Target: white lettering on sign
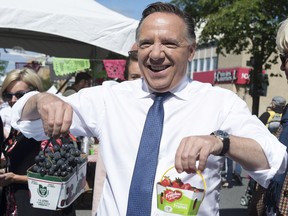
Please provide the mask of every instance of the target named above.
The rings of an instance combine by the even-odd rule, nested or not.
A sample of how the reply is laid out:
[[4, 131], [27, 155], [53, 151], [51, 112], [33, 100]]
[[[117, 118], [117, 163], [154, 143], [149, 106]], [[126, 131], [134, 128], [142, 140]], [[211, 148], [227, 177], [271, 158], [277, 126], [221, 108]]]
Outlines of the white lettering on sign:
[[236, 76], [236, 69], [232, 70], [234, 71], [216, 71], [215, 75], [214, 80], [219, 83], [222, 82], [232, 82], [237, 79]]
[[248, 73], [242, 73], [241, 75], [241, 79], [250, 79], [250, 74]]

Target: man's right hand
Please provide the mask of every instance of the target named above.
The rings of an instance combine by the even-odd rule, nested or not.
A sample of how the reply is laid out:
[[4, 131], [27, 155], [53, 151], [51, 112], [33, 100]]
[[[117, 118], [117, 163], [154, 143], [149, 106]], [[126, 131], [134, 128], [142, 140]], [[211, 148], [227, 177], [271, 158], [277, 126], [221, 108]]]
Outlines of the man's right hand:
[[67, 135], [72, 122], [73, 109], [70, 105], [62, 100], [58, 97], [52, 94], [46, 93], [40, 93], [31, 97], [26, 103], [23, 109], [21, 120], [31, 120], [41, 118], [43, 122], [43, 127], [46, 135], [50, 137], [58, 137], [61, 135]]

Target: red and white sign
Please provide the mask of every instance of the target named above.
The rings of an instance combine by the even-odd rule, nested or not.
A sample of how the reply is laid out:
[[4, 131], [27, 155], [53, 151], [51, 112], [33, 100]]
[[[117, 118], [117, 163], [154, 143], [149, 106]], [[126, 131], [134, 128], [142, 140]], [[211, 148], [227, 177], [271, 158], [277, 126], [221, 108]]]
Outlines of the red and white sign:
[[237, 77], [236, 84], [249, 84], [250, 80], [250, 71], [253, 69], [251, 68], [238, 68], [237, 73]]
[[232, 69], [227, 69], [219, 70], [215, 71], [214, 76], [214, 83], [233, 83], [236, 78], [236, 72], [237, 72], [236, 68]]
[[196, 80], [201, 82], [214, 84], [214, 73], [216, 72], [212, 71], [208, 71], [204, 72], [194, 72], [193, 75], [193, 80]]
[[[250, 80], [250, 72], [253, 68], [248, 68], [241, 67], [237, 68], [228, 68], [213, 70], [215, 71], [195, 72], [193, 74], [193, 79], [202, 82], [214, 84], [226, 83], [245, 84], [249, 84]], [[262, 72], [265, 73], [265, 71]]]

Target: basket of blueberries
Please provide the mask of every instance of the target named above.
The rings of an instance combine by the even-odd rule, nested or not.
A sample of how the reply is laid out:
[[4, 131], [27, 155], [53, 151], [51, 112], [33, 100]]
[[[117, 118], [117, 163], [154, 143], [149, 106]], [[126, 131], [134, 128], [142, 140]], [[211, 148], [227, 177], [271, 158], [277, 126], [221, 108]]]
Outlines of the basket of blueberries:
[[27, 170], [28, 184], [31, 195], [30, 202], [34, 208], [50, 209], [55, 210], [68, 207], [72, 203], [85, 191], [87, 162], [87, 155], [81, 152], [77, 147], [76, 139], [71, 134], [67, 137], [63, 137], [56, 139], [52, 138], [43, 142], [42, 143], [42, 149], [35, 158], [35, 164]]

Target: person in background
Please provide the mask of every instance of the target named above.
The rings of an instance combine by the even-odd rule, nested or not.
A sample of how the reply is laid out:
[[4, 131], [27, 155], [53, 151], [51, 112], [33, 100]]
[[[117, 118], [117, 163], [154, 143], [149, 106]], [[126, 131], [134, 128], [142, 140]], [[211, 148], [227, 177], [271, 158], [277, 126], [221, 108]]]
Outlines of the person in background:
[[235, 184], [236, 185], [243, 185], [242, 180], [241, 174], [242, 170], [242, 166], [241, 168], [240, 164], [236, 163], [228, 157], [226, 157], [226, 163], [225, 161], [226, 170], [225, 168], [226, 173], [225, 174], [226, 177], [222, 184], [222, 187], [227, 188], [231, 188], [234, 186], [233, 181], [234, 178]]
[[11, 126], [10, 122], [11, 120], [11, 108], [7, 102], [4, 102], [2, 98], [1, 97], [2, 102], [0, 106], [0, 115], [2, 119], [4, 130], [4, 138], [7, 138], [10, 132]]
[[[100, 152], [98, 152], [97, 157], [96, 172], [95, 177], [93, 194], [92, 211], [92, 215], [96, 215], [96, 212], [100, 199], [102, 193], [104, 180], [106, 175], [106, 171], [102, 160]], [[134, 80], [138, 79], [142, 77], [140, 68], [139, 67], [137, 53], [137, 45], [136, 43], [130, 48], [132, 49], [128, 52], [128, 56], [127, 58], [125, 67], [124, 76], [125, 80], [131, 81]]]
[[128, 58], [127, 58], [125, 67], [124, 76], [125, 80], [133, 80], [138, 79], [142, 77], [140, 69], [138, 63], [137, 50], [132, 50], [128, 52]]
[[[68, 86], [65, 90], [62, 95], [67, 97], [72, 95], [84, 88], [86, 88], [91, 87], [92, 83], [92, 76], [89, 74], [85, 72], [80, 72], [76, 74], [75, 78], [75, 82], [72, 86]], [[82, 151], [81, 152], [86, 154], [88, 158], [88, 162], [92, 162], [89, 155], [90, 143], [93, 143], [94, 139], [93, 137], [83, 136], [76, 136], [76, 140], [78, 149]], [[85, 190], [88, 191], [90, 186], [89, 185], [87, 180], [86, 183]], [[79, 202], [80, 207], [85, 205], [80, 198], [78, 204]], [[86, 179], [91, 178], [91, 174], [90, 176], [88, 171], [87, 174]], [[90, 163], [86, 166], [90, 167]], [[81, 195], [85, 197], [85, 194]]]
[[[4, 160], [5, 160], [4, 155], [2, 153], [2, 144], [4, 140], [4, 138], [8, 137], [10, 129], [10, 127], [8, 129], [4, 127], [4, 121], [2, 119], [2, 115], [4, 119], [5, 118], [9, 117], [10, 120], [10, 111], [9, 114], [5, 111], [7, 111], [7, 108], [11, 109], [10, 106], [7, 106], [7, 103], [6, 103], [0, 98], [0, 133], [0, 168], [0, 174], [3, 170]], [[1, 206], [2, 188], [0, 185], [0, 208]], [[9, 126], [10, 126], [10, 122], [9, 121]], [[6, 126], [7, 128], [7, 123]], [[5, 135], [6, 133], [6, 137]]]
[[[273, 216], [281, 216], [288, 215], [288, 195], [288, 182], [287, 167], [286, 171], [282, 174], [275, 175], [271, 181], [267, 189], [257, 184], [252, 194], [251, 203], [248, 208], [249, 210], [249, 216], [260, 216], [264, 215]], [[281, 62], [280, 70], [284, 72], [288, 81], [288, 18], [280, 23], [277, 33], [276, 38], [276, 42], [277, 48], [280, 54], [279, 55]], [[279, 140], [282, 143], [288, 148], [288, 106], [284, 104], [286, 104], [286, 100], [282, 97], [277, 96], [272, 99], [272, 108], [277, 106], [279, 111], [283, 110], [281, 121], [281, 123], [275, 135]], [[266, 118], [262, 117], [262, 122], [265, 124], [268, 118], [268, 114], [266, 113]]]
[[[35, 162], [35, 157], [41, 149], [41, 141], [37, 141], [32, 138], [26, 138], [23, 134], [12, 127], [9, 135], [2, 145], [2, 150], [5, 157], [5, 170], [2, 169], [0, 175], [0, 185], [3, 189], [1, 198], [0, 215], [19, 216], [35, 215], [46, 216], [70, 215], [75, 216], [75, 211], [72, 206], [59, 211], [47, 210], [32, 207], [30, 203], [30, 194], [28, 186], [27, 171]], [[1, 94], [3, 100], [13, 107], [17, 100], [27, 93], [36, 90], [42, 92], [43, 88], [42, 82], [39, 76], [31, 69], [24, 68], [22, 69], [16, 69], [8, 73], [2, 85]]]
[[[57, 137], [70, 131], [74, 135], [96, 136], [99, 140], [99, 148], [106, 171], [106, 176], [102, 193], [97, 211], [97, 216], [106, 216], [129, 215], [129, 211], [147, 210], [144, 215], [160, 215], [164, 212], [157, 208], [157, 183], [170, 167], [174, 166], [175, 172], [188, 182], [203, 188], [203, 180], [194, 174], [197, 169], [201, 173], [207, 184], [205, 195], [199, 209], [198, 215], [219, 215], [220, 173], [226, 156], [242, 165], [249, 175], [266, 188], [270, 179], [277, 173], [283, 173], [286, 167], [287, 159], [286, 147], [279, 142], [266, 128], [259, 119], [252, 115], [245, 102], [231, 91], [189, 79], [187, 75], [188, 62], [192, 61], [196, 47], [196, 39], [192, 17], [175, 6], [169, 3], [157, 2], [149, 5], [144, 11], [136, 31], [136, 40], [138, 48], [138, 62], [143, 78], [132, 81], [126, 81], [119, 83], [112, 81], [106, 81], [102, 85], [84, 89], [68, 97], [58, 97], [49, 93], [29, 92], [13, 106], [12, 124], [28, 136], [40, 139], [52, 136]], [[152, 178], [150, 184], [144, 185], [135, 182], [135, 191], [130, 186], [132, 182], [134, 169], [139, 148], [142, 132], [148, 112], [155, 99], [164, 95], [169, 95], [163, 104], [164, 109], [163, 130], [159, 148], [159, 154], [154, 159], [157, 163], [155, 176], [151, 173]], [[148, 185], [154, 186], [147, 190], [147, 199], [134, 203], [138, 208], [127, 208], [132, 201], [129, 197], [131, 193], [138, 195], [141, 189], [145, 190]], [[141, 181], [147, 179], [147, 173], [140, 169], [135, 171], [142, 175]], [[153, 147], [149, 147], [150, 153], [158, 153]], [[146, 163], [141, 165], [149, 170]]]
[[[5, 164], [2, 164], [3, 159], [2, 158], [2, 144], [4, 140], [4, 130], [3, 123], [0, 115], [0, 144], [1, 142], [0, 147], [0, 173], [4, 172], [3, 171], [3, 165]], [[0, 186], [0, 206], [1, 208], [2, 192], [2, 186]]]
[[[92, 76], [85, 72], [80, 72], [78, 73], [77, 73], [75, 78], [75, 82], [72, 86], [68, 86], [65, 90], [62, 95], [65, 96], [69, 96], [75, 93], [84, 88], [91, 87], [92, 81]], [[81, 150], [88, 155], [89, 153], [89, 147], [86, 145], [84, 147], [84, 144], [86, 144], [93, 138], [87, 137], [79, 136], [77, 137], [76, 137], [79, 150]], [[85, 139], [85, 143], [84, 141]]]
[[271, 102], [270, 109], [262, 114], [259, 118], [263, 123], [265, 125], [266, 125], [270, 132], [275, 135], [280, 125], [280, 123], [283, 111], [286, 104], [286, 100], [284, 97], [280, 96], [277, 96], [273, 97]]
[[65, 90], [62, 95], [64, 96], [68, 96], [73, 94], [84, 88], [91, 87], [92, 83], [92, 79], [91, 75], [90, 75], [86, 72], [80, 72], [75, 75], [75, 80], [74, 84], [71, 85], [73, 86], [68, 86]]
[[[260, 115], [260, 117], [259, 118], [272, 134], [279, 138], [279, 130], [281, 127], [281, 121], [284, 110], [286, 104], [286, 100], [284, 97], [280, 96], [276, 96], [274, 97], [273, 97], [271, 102], [264, 113]], [[266, 192], [266, 189], [264, 188], [252, 179], [249, 180], [249, 185], [251, 185], [252, 190], [250, 190], [250, 194], [252, 198], [250, 199], [248, 207], [250, 216], [251, 215], [262, 215], [265, 210], [264, 209], [263, 199]]]

